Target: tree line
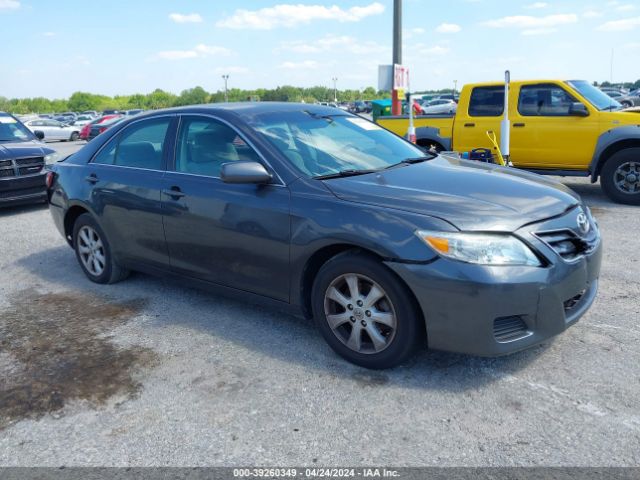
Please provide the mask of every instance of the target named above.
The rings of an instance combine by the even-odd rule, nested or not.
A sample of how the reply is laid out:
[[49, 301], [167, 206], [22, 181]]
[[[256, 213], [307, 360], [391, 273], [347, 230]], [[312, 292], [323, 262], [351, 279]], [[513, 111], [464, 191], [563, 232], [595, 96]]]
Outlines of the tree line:
[[[75, 92], [67, 99], [48, 99], [43, 97], [27, 98], [7, 98], [0, 96], [0, 110], [17, 114], [74, 111], [79, 112], [89, 110], [102, 111], [112, 109], [122, 110], [137, 109], [155, 109], [197, 104], [225, 102], [225, 91], [208, 92], [202, 87], [198, 86], [182, 91], [179, 95], [159, 89], [147, 94], [139, 94], [110, 96], [83, 92]], [[307, 88], [288, 86], [281, 86], [274, 89], [263, 89], [247, 90], [235, 88], [229, 89], [227, 93], [228, 101], [233, 102], [254, 100], [302, 102], [313, 103], [317, 101], [334, 101], [334, 89], [320, 86]], [[376, 91], [373, 87], [368, 87], [363, 90], [336, 90], [338, 101], [370, 100], [389, 97], [389, 92]]]
[[[179, 95], [159, 89], [147, 94], [117, 95], [113, 97], [85, 92], [75, 92], [67, 99], [50, 99], [42, 97], [28, 98], [6, 98], [0, 95], [0, 110], [17, 114], [96, 110], [101, 111], [112, 109], [122, 110], [139, 109], [155, 109], [198, 104], [221, 102], [225, 101], [225, 91], [208, 92], [201, 86], [183, 90]], [[274, 89], [263, 89], [247, 90], [235, 88], [229, 89], [227, 93], [228, 102], [236, 102], [253, 100], [299, 102], [313, 103], [319, 101], [330, 102], [334, 100], [334, 89], [322, 86], [306, 88], [291, 86], [280, 86]], [[338, 101], [370, 100], [391, 97], [388, 91], [378, 91], [371, 86], [362, 90], [348, 89], [335, 92]], [[640, 79], [635, 82], [627, 82], [615, 85], [631, 89], [640, 88]], [[595, 86], [605, 87], [612, 86], [609, 82], [594, 82]], [[451, 93], [451, 88], [423, 93]]]

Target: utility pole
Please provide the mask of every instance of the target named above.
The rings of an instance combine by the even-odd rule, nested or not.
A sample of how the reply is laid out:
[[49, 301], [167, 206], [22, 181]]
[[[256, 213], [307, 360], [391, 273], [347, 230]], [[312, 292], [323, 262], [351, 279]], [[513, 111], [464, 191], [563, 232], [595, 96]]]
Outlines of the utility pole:
[[337, 83], [338, 79], [337, 77], [333, 77], [332, 79], [334, 87], [334, 102], [337, 103]]
[[225, 85], [224, 90], [224, 94], [225, 102], [228, 102], [228, 83], [229, 75], [227, 74], [223, 75], [222, 76], [222, 77], [224, 80]]
[[[393, 65], [402, 65], [402, 0], [394, 0], [393, 25]], [[399, 98], [398, 92], [394, 87], [392, 95], [392, 115], [401, 115], [402, 111], [402, 99]]]
[[453, 90], [454, 98], [457, 91], [457, 80], [452, 81], [454, 82], [454, 92]]

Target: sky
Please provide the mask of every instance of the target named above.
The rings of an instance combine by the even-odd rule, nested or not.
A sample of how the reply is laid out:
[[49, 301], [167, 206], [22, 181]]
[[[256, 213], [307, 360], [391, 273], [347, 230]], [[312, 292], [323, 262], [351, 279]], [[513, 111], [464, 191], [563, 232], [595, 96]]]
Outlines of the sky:
[[[158, 88], [176, 93], [199, 85], [211, 92], [223, 89], [222, 75], [229, 74], [229, 88], [273, 88], [279, 85], [311, 86], [318, 85], [332, 86], [332, 78], [337, 78], [338, 89], [378, 86], [378, 65], [391, 64], [393, 0], [243, 0], [110, 0], [101, 2], [66, 0], [0, 0], [0, 22], [3, 40], [1, 49], [0, 96], [65, 98], [77, 90], [108, 95], [146, 93]], [[506, 68], [510, 70], [514, 79], [543, 78], [631, 81], [640, 79], [640, 0], [523, 0], [403, 0], [403, 64], [409, 67], [412, 91], [453, 87], [456, 80], [459, 89], [464, 83], [502, 79]]]

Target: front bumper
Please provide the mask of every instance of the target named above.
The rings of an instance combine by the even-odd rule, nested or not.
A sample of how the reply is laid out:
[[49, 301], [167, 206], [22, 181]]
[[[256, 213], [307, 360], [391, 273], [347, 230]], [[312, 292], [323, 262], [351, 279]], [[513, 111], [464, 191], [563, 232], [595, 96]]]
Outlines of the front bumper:
[[46, 173], [43, 169], [43, 173], [33, 175], [0, 179], [0, 206], [5, 206], [22, 204], [43, 202], [47, 200], [46, 183]]
[[[468, 264], [441, 258], [429, 264], [387, 263], [406, 283], [413, 292], [423, 312], [426, 325], [429, 348], [447, 351], [485, 356], [497, 356], [511, 353], [533, 346], [562, 332], [584, 315], [595, 300], [602, 257], [602, 246], [599, 236], [593, 250], [574, 261], [568, 262], [559, 257], [553, 258], [553, 252], [532, 237], [528, 241], [551, 262], [547, 267], [492, 267]], [[517, 232], [523, 237], [528, 232]]]

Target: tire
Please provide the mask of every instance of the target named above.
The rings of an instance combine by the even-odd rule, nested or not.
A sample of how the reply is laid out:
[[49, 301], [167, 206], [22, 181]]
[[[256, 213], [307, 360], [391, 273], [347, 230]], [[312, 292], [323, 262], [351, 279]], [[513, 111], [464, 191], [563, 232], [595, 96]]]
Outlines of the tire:
[[640, 147], [634, 147], [632, 148], [626, 148], [615, 153], [611, 157], [607, 159], [600, 173], [600, 181], [602, 189], [608, 197], [617, 203], [632, 205], [640, 205]]
[[633, 105], [633, 103], [629, 101], [622, 101], [621, 104], [623, 107], [628, 108], [632, 107]]
[[118, 266], [114, 261], [110, 246], [104, 232], [95, 220], [90, 214], [86, 213], [79, 216], [74, 223], [73, 234], [73, 244], [77, 260], [86, 276], [93, 282], [101, 284], [112, 284], [124, 279], [129, 275], [129, 271]]
[[78, 132], [74, 132], [71, 134], [70, 141], [74, 141], [74, 142], [78, 140], [79, 138], [79, 134]]
[[[314, 280], [312, 296], [312, 307], [314, 319], [322, 335], [333, 350], [351, 363], [370, 369], [386, 369], [400, 364], [409, 358], [423, 341], [425, 333], [423, 320], [416, 302], [402, 281], [378, 260], [364, 253], [350, 251], [335, 256], [323, 265]], [[353, 277], [356, 279], [357, 295], [352, 294]], [[366, 301], [375, 287], [378, 294]], [[385, 323], [378, 323], [375, 319], [381, 320]], [[343, 296], [335, 295], [334, 290]]]

